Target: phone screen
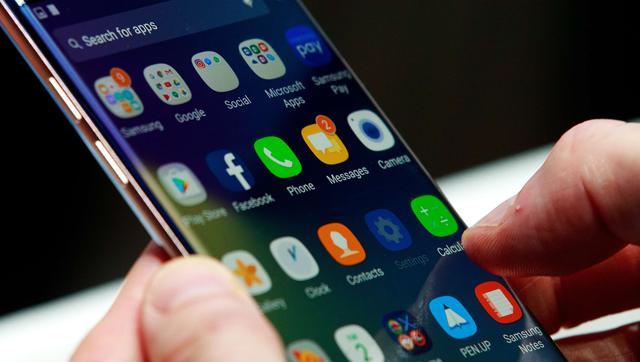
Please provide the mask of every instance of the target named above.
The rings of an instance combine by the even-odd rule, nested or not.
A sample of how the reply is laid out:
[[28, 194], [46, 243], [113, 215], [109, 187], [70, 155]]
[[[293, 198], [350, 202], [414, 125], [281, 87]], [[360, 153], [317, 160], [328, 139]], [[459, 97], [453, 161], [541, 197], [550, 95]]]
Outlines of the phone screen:
[[[90, 2], [75, 0], [31, 2], [21, 9], [107, 139], [161, 212], [189, 251], [218, 257], [234, 274], [281, 333], [290, 361], [319, 361], [564, 360], [560, 353], [502, 279], [481, 270], [466, 257], [460, 240], [464, 224], [352, 72], [300, 3], [293, 0], [195, 0]], [[369, 56], [386, 56], [383, 49]]]

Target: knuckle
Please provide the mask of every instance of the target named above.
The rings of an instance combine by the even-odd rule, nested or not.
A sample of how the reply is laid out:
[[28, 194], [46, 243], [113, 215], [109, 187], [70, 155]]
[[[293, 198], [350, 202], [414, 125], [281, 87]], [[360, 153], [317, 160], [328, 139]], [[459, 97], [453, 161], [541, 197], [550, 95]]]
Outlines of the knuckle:
[[[640, 144], [637, 140], [640, 133], [639, 126], [619, 121], [607, 120], [592, 120], [577, 125], [564, 134], [552, 152], [552, 156], [557, 161], [555, 171], [565, 180], [560, 180], [577, 194], [583, 197], [596, 217], [612, 237], [623, 240], [632, 241], [637, 240], [636, 230], [640, 230], [637, 223], [632, 227], [640, 214], [640, 197], [640, 183], [636, 182], [640, 175], [640, 167], [638, 167]], [[635, 230], [629, 233], [629, 229]]]
[[618, 121], [597, 119], [583, 122], [573, 127], [564, 134], [560, 139], [557, 145], [560, 148], [572, 152], [583, 152], [587, 149], [591, 149], [595, 144], [596, 146], [608, 141], [608, 138], [601, 136], [608, 133], [612, 125], [622, 123]]
[[624, 124], [623, 122], [610, 120], [603, 120], [600, 119], [583, 122], [573, 127], [562, 136], [554, 148], [554, 153], [563, 159], [563, 164], [567, 171], [576, 176], [589, 183], [603, 177], [609, 178], [612, 174], [611, 169], [614, 166], [618, 151], [616, 147], [618, 140], [615, 136], [618, 132], [614, 130], [619, 126]]

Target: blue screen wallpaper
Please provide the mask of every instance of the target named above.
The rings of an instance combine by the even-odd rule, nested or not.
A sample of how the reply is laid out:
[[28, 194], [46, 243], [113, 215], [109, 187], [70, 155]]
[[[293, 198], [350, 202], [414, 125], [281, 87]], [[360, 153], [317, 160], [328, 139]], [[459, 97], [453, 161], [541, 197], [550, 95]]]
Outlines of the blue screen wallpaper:
[[[57, 2], [58, 16], [37, 1], [24, 10], [73, 84], [83, 96], [82, 101], [121, 158], [166, 217], [189, 250], [219, 258], [246, 287], [282, 335], [290, 361], [398, 361], [495, 360], [544, 361], [565, 360], [503, 280], [478, 268], [465, 255], [460, 239], [465, 226], [370, 96], [298, 1], [291, 0], [143, 1], [116, 1], [109, 4], [67, 0]], [[432, 150], [445, 156], [455, 150]]]

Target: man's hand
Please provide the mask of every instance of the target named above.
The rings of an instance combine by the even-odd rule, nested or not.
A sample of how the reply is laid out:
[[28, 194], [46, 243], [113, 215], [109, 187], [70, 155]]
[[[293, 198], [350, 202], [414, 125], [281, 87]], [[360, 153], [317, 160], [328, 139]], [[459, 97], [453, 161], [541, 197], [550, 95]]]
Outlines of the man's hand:
[[[518, 195], [504, 203], [463, 235], [463, 243], [469, 256], [487, 270], [507, 277], [525, 303], [550, 333], [602, 316], [640, 306], [640, 125], [613, 121], [600, 120], [583, 123], [566, 133], [556, 145], [545, 163]], [[640, 358], [640, 330], [637, 324], [616, 331], [559, 342], [560, 346], [570, 360], [636, 360]]]
[[250, 297], [241, 288], [226, 269], [212, 259], [203, 257], [181, 258], [167, 262], [163, 252], [152, 243], [131, 270], [117, 299], [110, 311], [84, 340], [73, 357], [73, 361], [223, 361], [248, 361], [283, 362], [284, 356], [279, 337]]

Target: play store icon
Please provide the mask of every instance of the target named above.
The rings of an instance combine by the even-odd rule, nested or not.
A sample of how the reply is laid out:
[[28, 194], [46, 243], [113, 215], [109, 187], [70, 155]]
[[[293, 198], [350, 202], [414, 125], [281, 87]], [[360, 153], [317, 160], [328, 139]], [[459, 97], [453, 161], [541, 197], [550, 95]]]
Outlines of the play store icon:
[[189, 189], [189, 185], [187, 180], [180, 178], [176, 177], [173, 177], [172, 180], [175, 186], [181, 194], [185, 194], [187, 193]]
[[159, 180], [165, 190], [174, 201], [183, 206], [195, 206], [205, 201], [207, 197], [206, 192], [201, 183], [190, 169], [182, 163], [172, 163], [163, 166], [158, 169], [157, 174]]
[[462, 339], [470, 337], [477, 332], [477, 327], [475, 322], [470, 314], [462, 304], [456, 298], [449, 296], [442, 296], [432, 300], [429, 304], [429, 308], [432, 314], [442, 329], [450, 336], [456, 339]]

